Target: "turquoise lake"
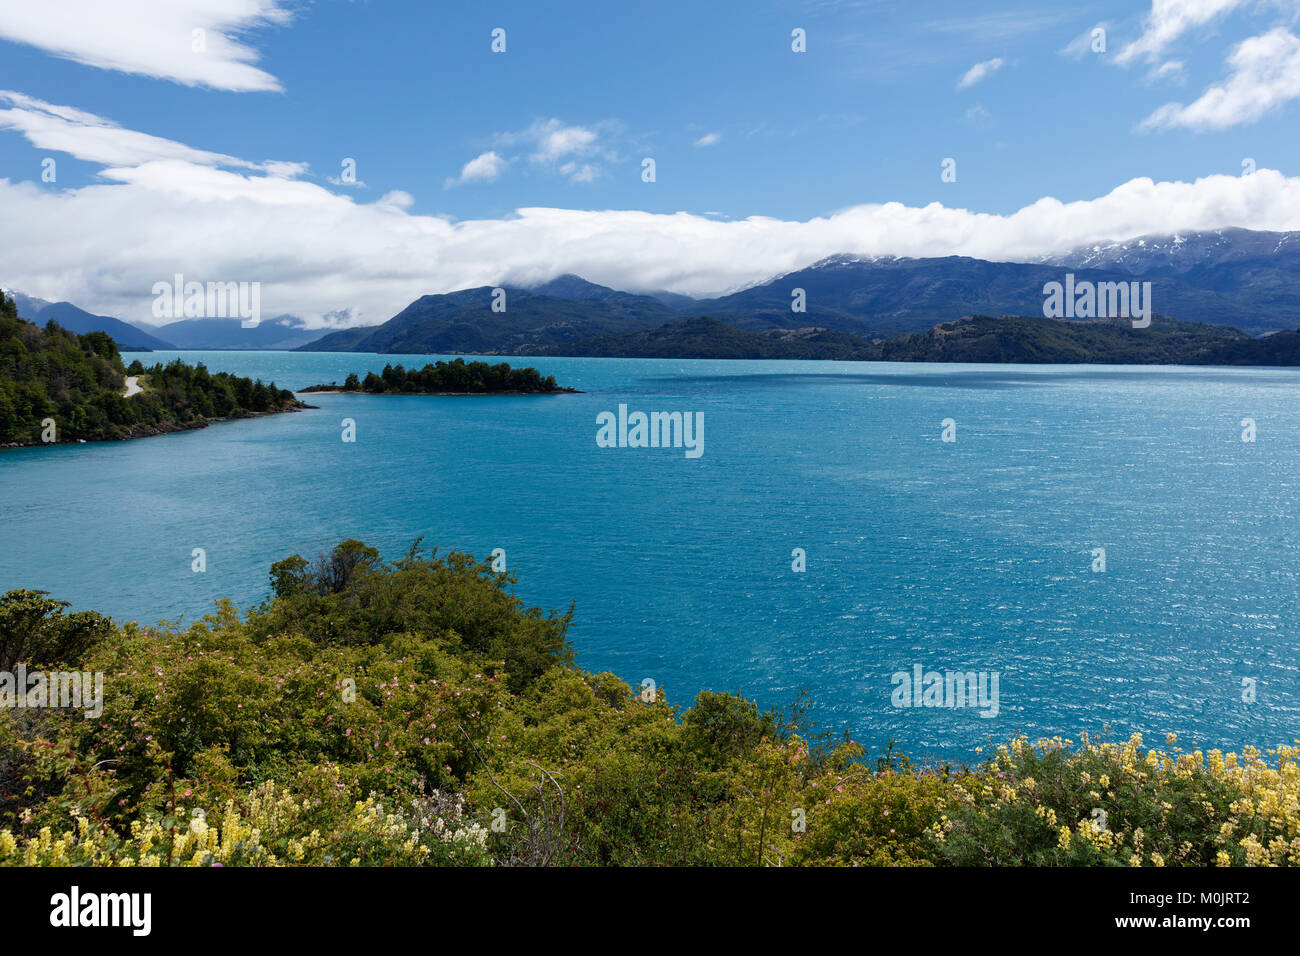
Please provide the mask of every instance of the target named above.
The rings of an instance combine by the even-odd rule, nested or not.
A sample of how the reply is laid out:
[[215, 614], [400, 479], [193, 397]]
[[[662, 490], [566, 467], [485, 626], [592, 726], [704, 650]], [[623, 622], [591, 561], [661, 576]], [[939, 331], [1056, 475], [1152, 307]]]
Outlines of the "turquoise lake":
[[[650, 677], [673, 703], [687, 704], [700, 689], [739, 691], [766, 706], [787, 706], [805, 687], [821, 730], [849, 729], [875, 753], [892, 739], [909, 755], [973, 758], [975, 748], [1016, 734], [1144, 733], [1152, 743], [1169, 731], [1204, 747], [1274, 746], [1300, 737], [1300, 416], [1296, 415], [1300, 370], [517, 358], [585, 394], [529, 397], [306, 396], [318, 409], [143, 440], [0, 451], [0, 590], [27, 586], [122, 620], [196, 619], [224, 595], [247, 607], [265, 598], [269, 564], [295, 551], [311, 558], [344, 538], [359, 538], [395, 558], [421, 535], [426, 545], [486, 555], [502, 547], [524, 602], [577, 612], [569, 634], [584, 668], [612, 671], [635, 686]], [[185, 351], [138, 356], [148, 364], [177, 357], [294, 389], [440, 356]], [[689, 459], [680, 448], [598, 448], [596, 416], [622, 404], [632, 411], [703, 413], [704, 455]], [[1000, 709], [893, 707], [891, 675], [913, 669], [997, 672]], [[191, 571], [191, 549], [206, 549], [207, 572]], [[356, 443], [341, 442], [343, 418], [356, 420]], [[941, 421], [956, 420], [956, 442], [941, 441]], [[806, 572], [792, 571], [793, 549], [806, 550]], [[1244, 418], [1256, 422], [1257, 441], [1242, 442]], [[1105, 548], [1106, 571], [1093, 572], [1095, 548]]]

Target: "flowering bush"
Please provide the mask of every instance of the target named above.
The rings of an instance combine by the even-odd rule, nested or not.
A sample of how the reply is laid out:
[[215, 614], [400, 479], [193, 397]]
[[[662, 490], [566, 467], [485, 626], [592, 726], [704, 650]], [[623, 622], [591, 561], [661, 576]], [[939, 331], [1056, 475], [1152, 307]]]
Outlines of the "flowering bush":
[[206, 866], [381, 865], [484, 865], [490, 863], [486, 829], [467, 818], [460, 798], [438, 794], [389, 811], [374, 795], [345, 808], [338, 800], [332, 807], [310, 798], [301, 798], [268, 781], [208, 812], [203, 807], [178, 805], [176, 815], [148, 815], [132, 822], [125, 837], [107, 828], [93, 826], [85, 816], [76, 818], [73, 825], [55, 837], [50, 826], [42, 826], [35, 835], [21, 840], [7, 829], [0, 831], [0, 865]]
[[[1145, 749], [1140, 736], [1123, 743], [1014, 739], [979, 768], [916, 767], [891, 752], [871, 761], [858, 741], [814, 735], [799, 715], [768, 714], [737, 696], [705, 692], [683, 711], [661, 697], [648, 702], [618, 677], [575, 668], [564, 634], [570, 617], [525, 607], [508, 592], [511, 579], [464, 555], [430, 556], [416, 549], [390, 565], [360, 542], [346, 542], [313, 564], [295, 556], [272, 567], [272, 597], [242, 616], [228, 602], [187, 628], [97, 625], [76, 641], [46, 642], [79, 668], [105, 673], [103, 712], [91, 721], [78, 711], [0, 709], [0, 865], [1289, 865], [1300, 862], [1300, 774], [1296, 747], [1240, 753]], [[0, 597], [0, 621], [62, 614], [62, 606], [15, 591]]]
[[1001, 748], [983, 773], [956, 784], [934, 829], [942, 860], [962, 865], [1294, 865], [1300, 862], [1300, 775], [1294, 746], [1270, 751], [1271, 763], [1253, 748], [1246, 748], [1242, 755], [1180, 750], [1173, 734], [1166, 739], [1172, 750], [1144, 749], [1140, 734], [1123, 743], [1093, 742], [1085, 736], [1078, 748], [1059, 738], [1031, 741], [1022, 737]]

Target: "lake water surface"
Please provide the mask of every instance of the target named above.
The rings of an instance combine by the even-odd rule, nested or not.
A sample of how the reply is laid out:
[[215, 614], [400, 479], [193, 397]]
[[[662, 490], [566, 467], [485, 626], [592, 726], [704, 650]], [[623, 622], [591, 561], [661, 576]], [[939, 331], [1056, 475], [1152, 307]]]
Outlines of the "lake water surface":
[[[319, 410], [230, 423], [155, 439], [0, 451], [0, 589], [41, 588], [79, 608], [145, 621], [202, 616], [221, 595], [247, 607], [266, 596], [269, 564], [295, 551], [310, 557], [345, 538], [359, 538], [395, 558], [414, 540], [484, 556], [500, 546], [528, 604], [577, 609], [570, 637], [585, 668], [612, 671], [635, 685], [650, 677], [678, 704], [705, 688], [734, 691], [780, 707], [808, 688], [823, 729], [850, 729], [873, 750], [893, 739], [910, 754], [973, 758], [975, 747], [1018, 733], [1143, 732], [1153, 741], [1169, 730], [1208, 747], [1273, 746], [1300, 737], [1300, 519], [1300, 372], [1288, 370], [570, 359], [521, 359], [586, 394], [530, 397], [309, 396]], [[173, 357], [295, 388], [438, 357], [352, 354], [182, 352], [138, 356], [147, 363]], [[596, 447], [596, 416], [623, 403], [631, 410], [703, 412], [705, 454], [692, 460], [680, 449]], [[922, 668], [998, 673], [999, 714], [985, 719], [976, 708], [894, 708], [891, 674]], [[206, 549], [207, 573], [191, 572], [191, 549]], [[341, 419], [356, 420], [357, 442], [341, 442]], [[1258, 441], [1242, 442], [1242, 418], [1257, 422]], [[941, 441], [941, 421], [955, 419], [957, 441]], [[793, 548], [806, 550], [807, 572], [792, 571]], [[1105, 548], [1106, 571], [1093, 572], [1094, 548]], [[1256, 700], [1243, 700], [1243, 679], [1255, 680]]]

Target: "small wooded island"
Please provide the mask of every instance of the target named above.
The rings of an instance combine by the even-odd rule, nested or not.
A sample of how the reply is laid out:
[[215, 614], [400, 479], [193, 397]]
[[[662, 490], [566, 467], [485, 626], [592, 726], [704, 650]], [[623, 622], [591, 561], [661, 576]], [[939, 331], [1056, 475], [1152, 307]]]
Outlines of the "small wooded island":
[[103, 331], [76, 334], [50, 322], [44, 328], [18, 317], [14, 300], [0, 293], [0, 447], [130, 439], [204, 427], [214, 422], [311, 408], [274, 384], [223, 373], [211, 373], [202, 365], [188, 365], [180, 361], [146, 367], [137, 360], [125, 369], [116, 342]]
[[354, 373], [348, 375], [343, 384], [316, 385], [302, 389], [302, 393], [325, 392], [346, 392], [380, 394], [470, 395], [479, 394], [536, 394], [579, 393], [576, 389], [558, 386], [553, 376], [544, 377], [533, 367], [513, 368], [507, 363], [466, 362], [458, 357], [450, 362], [440, 361], [418, 370], [407, 370], [401, 365], [386, 365], [381, 374], [371, 372], [362, 380]]

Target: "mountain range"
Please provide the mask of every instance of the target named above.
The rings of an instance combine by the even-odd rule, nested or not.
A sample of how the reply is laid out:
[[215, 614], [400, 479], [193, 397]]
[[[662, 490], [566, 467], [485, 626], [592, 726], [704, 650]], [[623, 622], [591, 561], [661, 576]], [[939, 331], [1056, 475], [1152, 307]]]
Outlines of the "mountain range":
[[[924, 258], [836, 256], [726, 295], [700, 300], [669, 292], [636, 293], [617, 290], [568, 274], [528, 288], [505, 285], [505, 311], [493, 311], [495, 288], [487, 286], [419, 297], [386, 323], [325, 333], [307, 330], [293, 316], [279, 316], [246, 330], [237, 319], [187, 319], [149, 330], [106, 316], [97, 316], [66, 302], [52, 303], [14, 293], [21, 315], [42, 324], [52, 319], [73, 331], [105, 330], [125, 349], [285, 349], [425, 354], [599, 354], [598, 349], [631, 350], [635, 339], [657, 330], [679, 350], [693, 339], [703, 356], [735, 350], [741, 341], [722, 328], [754, 333], [778, 332], [756, 346], [794, 357], [810, 352], [857, 350], [857, 340], [884, 341], [929, 330], [963, 316], [1042, 315], [1045, 285], [1074, 274], [1076, 282], [1150, 281], [1153, 311], [1181, 322], [1228, 326], [1257, 337], [1300, 327], [1300, 233], [1223, 229], [1092, 245], [1029, 262], [995, 262], [960, 256]], [[716, 325], [676, 328], [684, 318], [717, 319]], [[796, 313], [791, 307], [795, 290], [801, 290], [806, 308]], [[747, 340], [742, 350], [752, 350], [757, 343]]]
[[264, 319], [255, 327], [245, 329], [239, 319], [201, 318], [179, 320], [158, 328], [157, 332], [159, 336], [173, 343], [173, 348], [185, 350], [291, 350], [319, 338], [320, 330], [309, 330], [302, 328], [298, 319], [288, 314], [269, 319]]
[[568, 347], [552, 347], [550, 354], [628, 358], [803, 359], [942, 363], [1133, 364], [1300, 366], [1300, 331], [1283, 331], [1259, 338], [1228, 326], [1185, 322], [1155, 315], [1149, 328], [1137, 329], [1126, 319], [1095, 319], [1079, 321], [1031, 316], [975, 316], [936, 325], [927, 331], [871, 341], [847, 332], [814, 328], [753, 331], [736, 328], [712, 317], [695, 317], [655, 328], [580, 341]]
[[65, 329], [80, 334], [101, 330], [110, 335], [122, 351], [260, 349], [294, 349], [319, 337], [321, 331], [304, 329], [297, 317], [285, 315], [263, 320], [255, 327], [244, 328], [240, 319], [186, 319], [148, 330], [113, 317], [93, 314], [69, 302], [52, 302], [9, 290], [21, 317], [42, 327], [52, 320]]
[[504, 311], [493, 311], [494, 288], [485, 286], [451, 293], [421, 296], [383, 325], [335, 332], [300, 348], [304, 351], [344, 351], [412, 353], [525, 354], [543, 347], [560, 346], [592, 337], [654, 327], [677, 318], [679, 313], [655, 298], [620, 292], [590, 283], [575, 276], [563, 276], [534, 290], [505, 286]]
[[[1063, 281], [1068, 271], [1079, 282], [1151, 281], [1154, 311], [1184, 322], [1233, 327], [1254, 336], [1300, 327], [1300, 234], [1231, 229], [1153, 237], [1090, 247], [1031, 263], [994, 262], [959, 256], [928, 258], [836, 256], [726, 296], [696, 300], [660, 293], [644, 295], [617, 291], [568, 274], [533, 288], [505, 287], [506, 312], [492, 312], [493, 289], [487, 286], [420, 298], [383, 325], [337, 331], [305, 346], [302, 350], [398, 353], [535, 354], [604, 354], [592, 350], [628, 348], [631, 337], [693, 317], [713, 317], [732, 329], [751, 332], [783, 330], [798, 334], [764, 342], [762, 347], [807, 352], [809, 329], [843, 333], [870, 341], [918, 333], [963, 316], [1042, 315], [1045, 283]], [[704, 326], [689, 327], [704, 355], [731, 349], [718, 326], [709, 326], [711, 342], [700, 341]], [[795, 289], [803, 289], [805, 311], [791, 309]], [[681, 329], [672, 334], [676, 348], [684, 343]]]
[[[692, 313], [728, 316], [743, 313], [751, 326], [766, 321], [775, 327], [818, 325], [861, 333], [895, 334], [917, 331], [962, 315], [1042, 314], [1045, 283], [1063, 281], [1065, 271], [1072, 272], [1078, 281], [1152, 281], [1155, 311], [1186, 321], [1230, 325], [1255, 335], [1300, 326], [1300, 232], [1282, 233], [1229, 229], [1168, 236], [1150, 236], [1122, 243], [1089, 246], [1032, 263], [990, 262], [966, 257], [914, 258], [837, 256], [730, 296], [694, 303]], [[804, 288], [807, 299], [807, 314], [791, 313], [791, 289]]]

